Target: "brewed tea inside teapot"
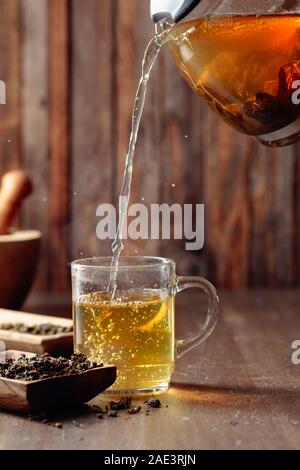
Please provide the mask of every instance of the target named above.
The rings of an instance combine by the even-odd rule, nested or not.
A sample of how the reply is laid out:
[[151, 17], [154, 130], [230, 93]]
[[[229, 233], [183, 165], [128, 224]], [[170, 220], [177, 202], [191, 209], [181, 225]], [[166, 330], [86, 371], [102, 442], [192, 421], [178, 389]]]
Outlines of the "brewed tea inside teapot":
[[259, 1], [239, 0], [217, 1], [151, 0], [151, 16], [160, 29], [172, 26], [167, 41], [167, 45], [180, 72], [197, 95], [205, 99], [209, 106], [232, 126], [241, 132], [255, 137], [265, 145], [279, 147], [297, 142], [300, 137], [300, 1]]

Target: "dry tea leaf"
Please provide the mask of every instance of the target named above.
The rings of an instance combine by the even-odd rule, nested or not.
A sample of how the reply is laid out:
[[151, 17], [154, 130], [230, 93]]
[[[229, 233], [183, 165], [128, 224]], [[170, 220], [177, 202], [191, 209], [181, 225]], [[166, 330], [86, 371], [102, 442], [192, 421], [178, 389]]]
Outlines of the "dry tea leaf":
[[132, 408], [128, 409], [128, 413], [131, 415], [133, 415], [137, 414], [141, 411], [141, 407], [139, 406], [137, 407], [130, 407]]
[[159, 399], [151, 398], [150, 399], [146, 401], [147, 405], [152, 408], [161, 408], [161, 403]]
[[109, 404], [109, 409], [112, 410], [116, 410], [118, 411], [123, 410], [130, 409], [132, 401], [132, 399], [128, 397], [124, 398], [123, 398], [118, 402], [111, 401]]

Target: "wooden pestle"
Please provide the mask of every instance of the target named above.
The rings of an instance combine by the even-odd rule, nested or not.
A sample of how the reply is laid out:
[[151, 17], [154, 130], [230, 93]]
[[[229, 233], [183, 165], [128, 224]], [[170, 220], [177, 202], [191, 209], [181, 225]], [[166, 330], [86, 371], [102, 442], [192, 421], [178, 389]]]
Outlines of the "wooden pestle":
[[6, 173], [2, 178], [0, 192], [0, 236], [8, 233], [14, 218], [16, 215], [20, 207], [22, 202], [32, 191], [32, 184], [27, 174], [21, 170], [17, 170]]

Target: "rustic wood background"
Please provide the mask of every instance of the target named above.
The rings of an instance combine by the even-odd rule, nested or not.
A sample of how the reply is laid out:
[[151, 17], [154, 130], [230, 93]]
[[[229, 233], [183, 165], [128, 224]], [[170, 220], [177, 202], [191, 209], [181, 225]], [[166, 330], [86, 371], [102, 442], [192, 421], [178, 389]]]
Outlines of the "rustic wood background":
[[[117, 202], [129, 134], [132, 104], [140, 71], [142, 55], [147, 42], [153, 33], [153, 26], [149, 18], [149, 0], [0, 0], [0, 78], [6, 81], [8, 89], [8, 104], [0, 107], [0, 172], [21, 166], [30, 172], [35, 185], [35, 193], [24, 206], [21, 217], [22, 227], [41, 229], [44, 236], [42, 255], [36, 287], [37, 291], [66, 292], [69, 288], [69, 261], [84, 256], [109, 254], [109, 243], [96, 241], [96, 207], [101, 203]], [[300, 146], [279, 150], [266, 149], [250, 138], [239, 135], [213, 115], [185, 84], [165, 50], [155, 69], [151, 83], [136, 156], [132, 201], [196, 203], [206, 203], [206, 248], [199, 253], [185, 253], [183, 243], [170, 242], [127, 243], [127, 252], [167, 255], [177, 259], [181, 273], [203, 273], [219, 286], [238, 288], [248, 286], [291, 286], [300, 284]]]

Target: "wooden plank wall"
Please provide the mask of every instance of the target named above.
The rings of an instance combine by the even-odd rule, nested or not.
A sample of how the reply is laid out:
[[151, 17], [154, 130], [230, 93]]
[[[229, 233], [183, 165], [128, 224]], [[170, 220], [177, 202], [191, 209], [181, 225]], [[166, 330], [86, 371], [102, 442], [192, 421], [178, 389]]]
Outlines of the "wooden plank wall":
[[[154, 29], [148, 17], [149, 0], [27, 0], [0, 0], [0, 79], [5, 80], [8, 87], [7, 105], [0, 107], [0, 172], [22, 166], [32, 175], [36, 191], [22, 209], [22, 227], [41, 229], [43, 233], [43, 250], [35, 290], [42, 292], [66, 292], [69, 288], [69, 261], [84, 256], [110, 254], [110, 244], [96, 240], [96, 207], [101, 203], [117, 203], [131, 123], [131, 110], [145, 46]], [[279, 150], [266, 149], [250, 138], [239, 135], [218, 119], [192, 93], [179, 75], [165, 50], [154, 71], [150, 87], [137, 150], [132, 196], [133, 202], [206, 203], [206, 247], [199, 253], [186, 253], [182, 242], [127, 242], [127, 253], [172, 256], [177, 260], [180, 272], [205, 275], [219, 286], [234, 288], [250, 286], [291, 286], [300, 284], [300, 146]]]

